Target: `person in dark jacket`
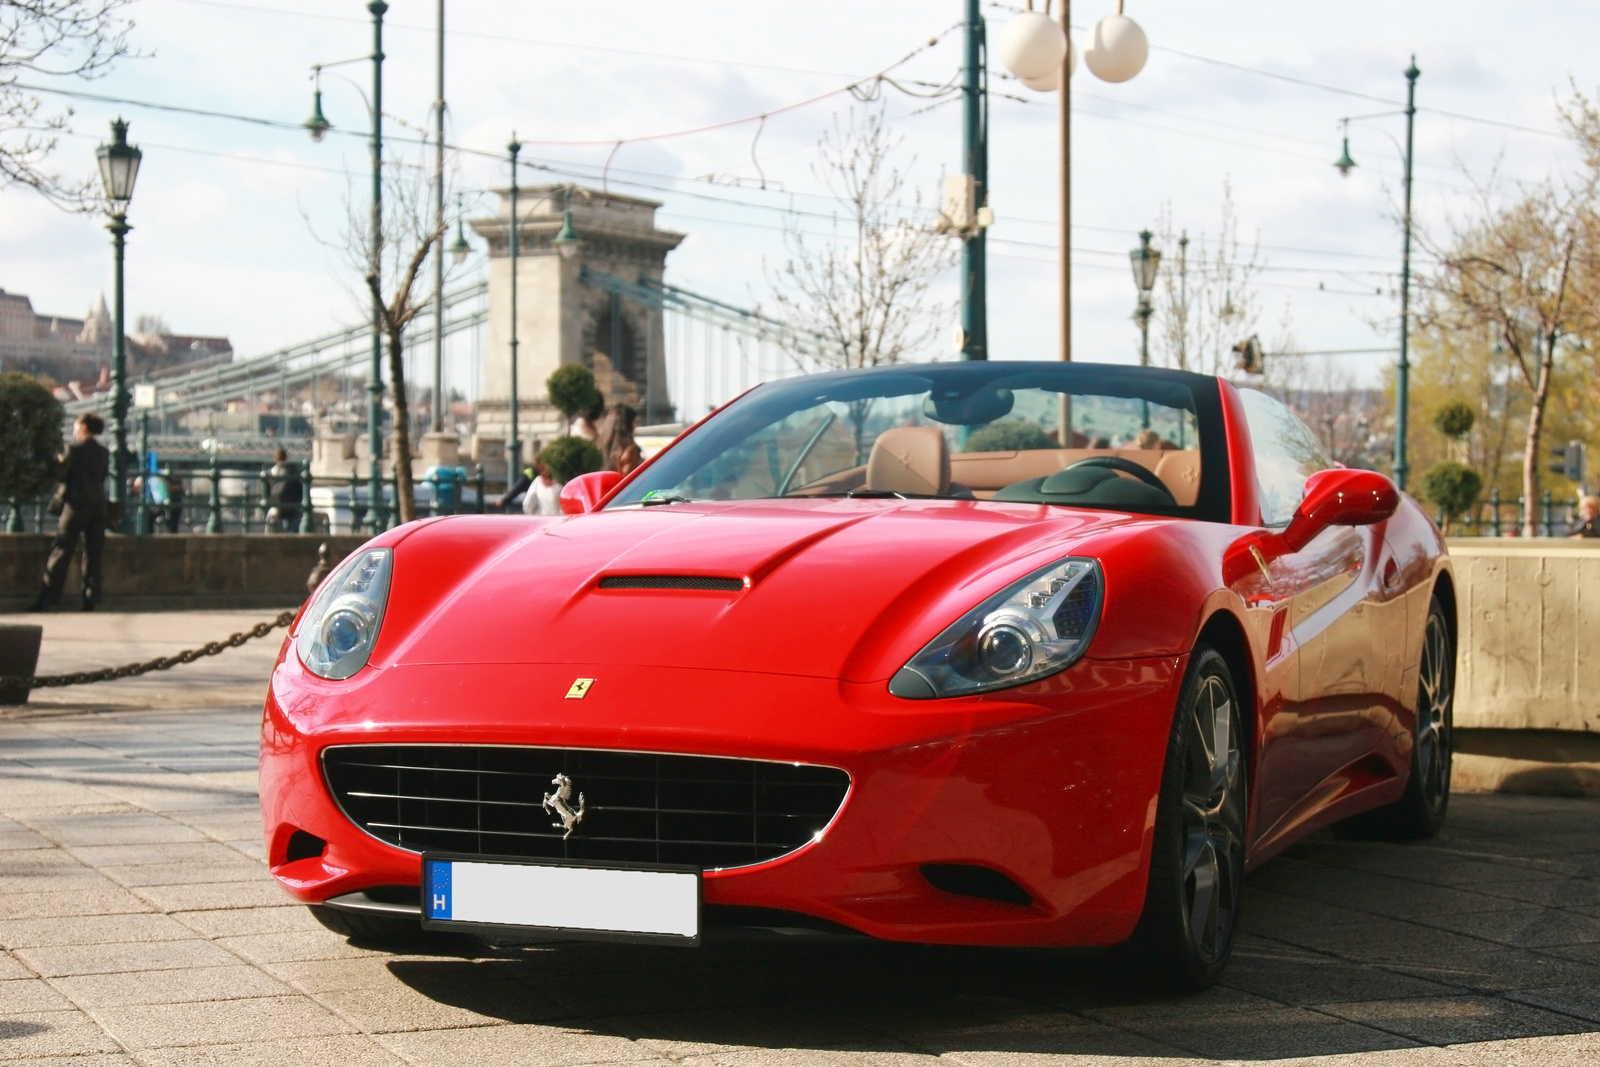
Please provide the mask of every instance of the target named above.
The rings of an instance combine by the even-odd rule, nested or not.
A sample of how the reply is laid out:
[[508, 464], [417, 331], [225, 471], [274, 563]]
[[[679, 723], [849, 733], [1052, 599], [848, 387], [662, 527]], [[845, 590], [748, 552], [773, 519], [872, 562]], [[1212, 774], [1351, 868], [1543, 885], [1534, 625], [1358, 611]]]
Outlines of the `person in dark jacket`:
[[299, 528], [304, 491], [299, 465], [290, 462], [287, 450], [281, 447], [276, 450], [274, 466], [268, 471], [269, 498], [268, 529], [272, 532], [297, 532]]
[[101, 593], [103, 551], [108, 517], [106, 485], [110, 464], [110, 452], [94, 438], [104, 432], [104, 420], [98, 415], [86, 413], [79, 416], [74, 426], [74, 441], [61, 456], [64, 503], [59, 519], [57, 535], [47, 560], [40, 594], [34, 606], [34, 611], [42, 611], [59, 603], [72, 557], [81, 535], [84, 542], [82, 570], [82, 606], [85, 611], [93, 611]]

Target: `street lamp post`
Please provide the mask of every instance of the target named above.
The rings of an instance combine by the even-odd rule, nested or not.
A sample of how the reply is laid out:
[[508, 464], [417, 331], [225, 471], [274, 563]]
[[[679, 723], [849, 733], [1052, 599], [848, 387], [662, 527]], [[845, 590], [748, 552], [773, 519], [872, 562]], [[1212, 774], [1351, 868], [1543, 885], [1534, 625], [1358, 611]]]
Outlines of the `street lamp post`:
[[127, 143], [127, 123], [119, 118], [111, 122], [113, 141], [98, 148], [97, 157], [110, 217], [108, 228], [113, 238], [114, 260], [114, 310], [112, 368], [112, 422], [113, 438], [111, 503], [117, 515], [117, 530], [124, 533], [129, 531], [127, 459], [129, 455], [126, 422], [129, 404], [126, 376], [125, 286], [124, 281], [125, 238], [131, 228], [126, 219], [142, 156], [140, 149]]
[[433, 301], [434, 323], [433, 354], [434, 389], [431, 417], [431, 432], [443, 433], [444, 423], [443, 373], [445, 211], [444, 146], [445, 124], [445, 0], [437, 0], [436, 75], [434, 189], [435, 200], [434, 297]]
[[[371, 125], [371, 190], [369, 274], [381, 281], [383, 241], [382, 214], [382, 69], [384, 57], [382, 45], [383, 17], [389, 6], [382, 0], [373, 0], [366, 7], [372, 17], [373, 49], [370, 55], [329, 63], [313, 65], [314, 101], [312, 116], [303, 124], [315, 142], [321, 142], [332, 125], [323, 114], [320, 81], [322, 69], [357, 62], [371, 62], [373, 74], [371, 99], [362, 94], [368, 106]], [[371, 361], [369, 370], [367, 416], [370, 458], [368, 484], [370, 517], [373, 533], [386, 529], [388, 512], [384, 505], [381, 465], [383, 449], [382, 426], [382, 396], [383, 310], [378, 291], [373, 292], [371, 314]], [[352, 481], [352, 517], [355, 513], [354, 485]]]
[[[1148, 229], [1139, 233], [1140, 246], [1130, 251], [1130, 261], [1138, 293], [1138, 302], [1133, 316], [1139, 327], [1141, 336], [1140, 366], [1150, 366], [1149, 342], [1149, 326], [1153, 312], [1151, 296], [1158, 273], [1162, 253], [1151, 245], [1152, 233]], [[1143, 406], [1143, 428], [1149, 428], [1149, 405], [1146, 401]]]
[[1409, 66], [1403, 73], [1407, 80], [1407, 100], [1405, 110], [1350, 117], [1341, 120], [1344, 133], [1341, 157], [1333, 164], [1345, 178], [1357, 166], [1349, 151], [1348, 127], [1350, 122], [1404, 114], [1406, 121], [1405, 143], [1401, 153], [1403, 166], [1403, 242], [1400, 299], [1399, 354], [1396, 370], [1396, 407], [1393, 461], [1394, 480], [1400, 489], [1405, 490], [1409, 471], [1407, 440], [1409, 407], [1409, 292], [1411, 251], [1413, 231], [1412, 201], [1416, 81], [1420, 74], [1413, 55]]
[[519, 213], [518, 158], [522, 145], [513, 137], [508, 147], [510, 169], [508, 254], [510, 275], [509, 298], [509, 337], [510, 359], [509, 418], [510, 426], [507, 447], [508, 470], [507, 477], [508, 492], [521, 473], [521, 444], [519, 427], [518, 326], [517, 298], [519, 286], [518, 269], [519, 247]]
[[[1061, 361], [1072, 360], [1071, 287], [1071, 132], [1070, 79], [1076, 68], [1077, 52], [1070, 35], [1070, 0], [1061, 0], [1058, 23], [1050, 19], [1051, 0], [1045, 0], [1043, 13], [1034, 11], [1033, 0], [1028, 0], [1027, 10], [1007, 24], [998, 43], [1002, 62], [1027, 88], [1041, 92], [1060, 91], [1060, 265], [1059, 352]], [[1119, 0], [1117, 14], [1103, 18], [1092, 30], [1084, 58], [1092, 74], [1104, 81], [1121, 83], [1139, 74], [1148, 57], [1148, 42], [1143, 30], [1123, 13], [1124, 3]], [[1062, 426], [1071, 416], [1063, 407]]]
[[[979, 0], [966, 0], [963, 100], [964, 104], [963, 170], [968, 179], [974, 212], [986, 206], [988, 197], [988, 135], [986, 31]], [[983, 226], [975, 226], [964, 237], [962, 258], [961, 297], [962, 359], [983, 361], [988, 359], [986, 310], [986, 240]]]

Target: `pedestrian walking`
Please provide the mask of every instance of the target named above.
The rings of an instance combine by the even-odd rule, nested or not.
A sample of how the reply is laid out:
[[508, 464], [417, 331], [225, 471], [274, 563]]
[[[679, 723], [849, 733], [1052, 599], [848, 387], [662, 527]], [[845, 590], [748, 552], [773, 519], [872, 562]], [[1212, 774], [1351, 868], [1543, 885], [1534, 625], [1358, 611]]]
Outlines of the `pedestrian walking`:
[[74, 425], [74, 442], [61, 455], [62, 483], [51, 503], [51, 511], [60, 503], [57, 535], [47, 560], [40, 592], [32, 610], [42, 611], [59, 604], [73, 553], [81, 536], [84, 543], [82, 570], [82, 606], [84, 611], [93, 611], [101, 593], [103, 551], [108, 518], [106, 482], [110, 466], [110, 452], [95, 439], [105, 430], [104, 420], [98, 415], [86, 413], [79, 416]]
[[1574, 538], [1600, 538], [1600, 496], [1594, 495], [1589, 495], [1582, 498], [1579, 505], [1579, 514], [1582, 521], [1569, 537]]
[[275, 451], [274, 466], [268, 470], [269, 503], [267, 525], [270, 532], [294, 532], [298, 531], [304, 494], [304, 488], [298, 464], [291, 463], [286, 449], [281, 447]]
[[560, 494], [564, 483], [556, 482], [547, 464], [540, 460], [536, 460], [535, 465], [536, 472], [524, 497], [522, 507], [524, 513], [531, 516], [543, 515], [556, 516], [561, 514], [559, 503]]

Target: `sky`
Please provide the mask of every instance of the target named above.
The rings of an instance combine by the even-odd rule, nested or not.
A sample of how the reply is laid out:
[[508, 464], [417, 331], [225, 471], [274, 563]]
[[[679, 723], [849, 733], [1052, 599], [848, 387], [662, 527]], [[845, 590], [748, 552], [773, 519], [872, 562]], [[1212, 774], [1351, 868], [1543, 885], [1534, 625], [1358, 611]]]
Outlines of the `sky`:
[[[1418, 64], [1415, 210], [1419, 226], [1437, 235], [1471, 212], [1475, 188], [1496, 181], [1505, 194], [1573, 163], [1555, 108], [1572, 84], [1596, 92], [1600, 6], [1588, 1], [1127, 0], [1153, 46], [1146, 69], [1125, 84], [1098, 82], [1081, 65], [1074, 80], [1074, 341], [1079, 360], [1136, 361], [1135, 292], [1126, 253], [1164, 211], [1193, 238], [1215, 238], [1224, 186], [1231, 184], [1242, 237], [1260, 244], [1264, 340], [1285, 317], [1305, 350], [1380, 349], [1394, 345], [1400, 241], [1396, 216], [1404, 119], [1395, 114], [1351, 125], [1351, 153], [1361, 166], [1345, 179], [1336, 171], [1341, 117], [1395, 111], [1411, 54]], [[618, 140], [610, 165], [612, 189], [663, 201], [658, 224], [690, 235], [668, 261], [669, 282], [743, 306], [762, 301], [783, 257], [786, 209], [831, 212], [814, 169], [817, 139], [852, 100], [838, 90], [920, 49], [896, 77], [943, 84], [959, 70], [961, 0], [819, 0], [778, 6], [719, 0], [448, 0], [448, 141], [475, 152], [453, 153], [449, 169], [470, 215], [483, 213], [508, 172], [500, 158], [513, 131], [553, 178], [594, 184]], [[229, 335], [241, 356], [265, 352], [363, 319], [352, 273], [336, 246], [346, 201], [366, 188], [365, 103], [349, 79], [367, 85], [365, 63], [324, 73], [324, 111], [342, 135], [314, 144], [304, 131], [47, 94], [47, 106], [74, 111], [53, 163], [63, 174], [88, 175], [111, 118], [123, 115], [145, 158], [129, 219], [128, 315], [158, 314], [178, 333]], [[371, 24], [360, 0], [136, 0], [132, 42], [138, 53], [95, 82], [34, 77], [32, 82], [81, 92], [300, 123], [311, 112], [310, 66], [368, 54]], [[990, 349], [994, 359], [1056, 357], [1057, 98], [996, 78], [991, 109]], [[110, 284], [110, 242], [100, 219], [63, 213], [23, 187], [0, 189], [0, 288], [29, 295], [38, 312], [79, 316]], [[430, 121], [436, 0], [392, 0], [387, 18], [385, 102], [390, 137], [412, 137]], [[936, 205], [942, 174], [960, 169], [961, 104], [886, 92], [887, 108], [913, 188]], [[1376, 382], [1385, 354], [1327, 356], [1362, 381]], [[1110, 0], [1074, 4], [1075, 37], [1117, 6]], [[1018, 5], [984, 4], [993, 40]], [[655, 136], [720, 123], [732, 124], [692, 136]], [[743, 120], [818, 97], [760, 122]], [[954, 355], [944, 330], [935, 355]], [[481, 253], [459, 275], [482, 271]]]

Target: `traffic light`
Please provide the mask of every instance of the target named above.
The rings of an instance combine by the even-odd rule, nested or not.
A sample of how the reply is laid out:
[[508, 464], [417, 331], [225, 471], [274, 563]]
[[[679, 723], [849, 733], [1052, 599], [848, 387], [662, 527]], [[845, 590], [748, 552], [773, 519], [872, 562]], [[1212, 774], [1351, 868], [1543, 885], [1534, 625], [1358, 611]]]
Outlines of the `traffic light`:
[[1586, 445], [1579, 441], [1569, 441], [1566, 445], [1552, 450], [1552, 454], [1557, 461], [1549, 466], [1550, 471], [1559, 475], [1576, 484], [1584, 485], [1586, 470]]

